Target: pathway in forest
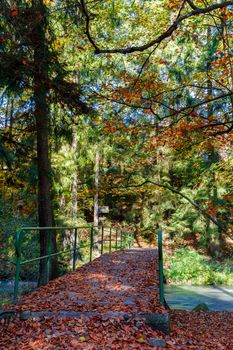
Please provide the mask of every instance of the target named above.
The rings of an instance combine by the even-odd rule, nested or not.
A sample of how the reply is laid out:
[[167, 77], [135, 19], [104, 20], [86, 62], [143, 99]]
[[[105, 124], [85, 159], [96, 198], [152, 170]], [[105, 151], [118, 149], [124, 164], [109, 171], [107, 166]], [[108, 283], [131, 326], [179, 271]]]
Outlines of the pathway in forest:
[[157, 251], [149, 249], [131, 249], [124, 251], [120, 251], [104, 255], [79, 269], [53, 281], [21, 299], [14, 307], [19, 312], [32, 312], [26, 321], [15, 319], [6, 324], [0, 322], [0, 350], [74, 350], [144, 350], [161, 349], [165, 347], [169, 350], [203, 350], [207, 349], [218, 350], [231, 350], [233, 346], [233, 313], [225, 312], [203, 312], [169, 311], [172, 321], [170, 336], [145, 324], [143, 318], [132, 317], [128, 319], [124, 318], [125, 314], [135, 316], [136, 314], [159, 315], [167, 316], [167, 311], [159, 304], [158, 281], [158, 266]]
[[[92, 322], [96, 328], [104, 325], [117, 327], [126, 338], [127, 329], [135, 327], [132, 333], [143, 334], [141, 341], [148, 348], [153, 348], [153, 343], [149, 344], [149, 339], [153, 339], [153, 329], [169, 334], [169, 316], [165, 308], [159, 303], [158, 253], [156, 249], [130, 249], [103, 255], [78, 269], [61, 277], [49, 282], [46, 286], [42, 286], [30, 294], [21, 298], [14, 307], [21, 320], [20, 335], [20, 341], [23, 341], [22, 334], [28, 339], [24, 328], [30, 321], [37, 320], [37, 325], [46, 324], [49, 329], [49, 334], [43, 331], [43, 335], [39, 342], [44, 347], [47, 341], [51, 344], [51, 328], [58, 325], [59, 331], [54, 332], [60, 336], [60, 326], [62, 321], [66, 325], [71, 322], [77, 330], [75, 319], [80, 328], [85, 318], [85, 324]], [[93, 346], [93, 334], [90, 340], [90, 331], [88, 336], [80, 333], [78, 339], [71, 339], [75, 345], [70, 348], [78, 348], [83, 341], [87, 342], [83, 349], [89, 349], [89, 345]], [[10, 349], [15, 343], [9, 345], [9, 336], [3, 341]], [[62, 332], [67, 336], [67, 330], [62, 328]], [[112, 339], [115, 343], [117, 335], [114, 334]], [[151, 330], [145, 329], [145, 324], [149, 325]], [[143, 339], [147, 333], [148, 339]], [[163, 340], [158, 339], [159, 344]], [[126, 339], [130, 339], [129, 334]]]
[[41, 287], [32, 293], [24, 297], [15, 306], [15, 310], [20, 311], [43, 312], [48, 315], [48, 312], [65, 312], [68, 316], [68, 312], [97, 313], [110, 313], [114, 315], [126, 314], [130, 315], [134, 314], [165, 314], [166, 310], [159, 304], [159, 289], [158, 268], [157, 249], [129, 249], [127, 250], [114, 252], [110, 254], [105, 254], [100, 257], [76, 270], [48, 283], [46, 286]]

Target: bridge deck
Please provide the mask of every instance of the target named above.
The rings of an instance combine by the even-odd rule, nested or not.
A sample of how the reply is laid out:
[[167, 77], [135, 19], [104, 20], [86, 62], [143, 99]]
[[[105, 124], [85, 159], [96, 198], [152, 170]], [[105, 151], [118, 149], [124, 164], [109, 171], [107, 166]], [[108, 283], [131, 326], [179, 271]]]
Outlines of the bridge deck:
[[25, 296], [14, 308], [18, 311], [54, 311], [87, 312], [123, 312], [129, 314], [147, 313], [152, 314], [159, 314], [167, 312], [159, 302], [159, 287], [158, 268], [157, 249], [130, 249], [128, 250], [115, 252], [110, 254], [105, 254], [73, 272], [67, 274], [55, 280], [50, 281], [48, 285], [41, 287], [29, 295]]

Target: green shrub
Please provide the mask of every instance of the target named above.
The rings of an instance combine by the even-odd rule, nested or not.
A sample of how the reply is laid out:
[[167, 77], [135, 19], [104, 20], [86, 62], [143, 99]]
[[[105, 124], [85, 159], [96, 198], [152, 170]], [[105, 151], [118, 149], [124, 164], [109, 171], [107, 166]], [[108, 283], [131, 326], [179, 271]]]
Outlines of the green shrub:
[[224, 263], [220, 264], [212, 260], [208, 260], [207, 258], [196, 251], [194, 251], [189, 248], [178, 248], [172, 258], [168, 258], [165, 254], [165, 260], [168, 266], [164, 271], [166, 279], [173, 283], [184, 283], [200, 285], [216, 284], [233, 285], [233, 270], [232, 261], [229, 260]]

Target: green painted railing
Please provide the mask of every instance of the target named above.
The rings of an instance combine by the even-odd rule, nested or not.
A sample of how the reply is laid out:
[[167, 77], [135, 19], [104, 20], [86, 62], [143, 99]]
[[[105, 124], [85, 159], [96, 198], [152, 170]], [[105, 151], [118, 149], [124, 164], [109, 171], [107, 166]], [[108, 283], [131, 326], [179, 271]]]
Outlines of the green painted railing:
[[[101, 256], [106, 250], [109, 252], [120, 249], [124, 249], [132, 247], [134, 239], [134, 233], [126, 232], [121, 229], [112, 227], [107, 227], [103, 225], [99, 228], [90, 225], [88, 226], [53, 227], [23, 227], [16, 232], [15, 252], [16, 258], [15, 263], [16, 267], [14, 291], [14, 302], [16, 302], [19, 290], [19, 286], [20, 274], [22, 267], [28, 264], [45, 259], [47, 264], [47, 279], [49, 280], [51, 265], [51, 259], [53, 256], [57, 256], [65, 254], [72, 254], [72, 269], [75, 270], [77, 263], [79, 250], [83, 248], [89, 248], [89, 261], [92, 261], [93, 257], [93, 250], [96, 244], [100, 249]], [[25, 237], [31, 234], [35, 234], [41, 231], [45, 231], [48, 236], [48, 240], [47, 255], [39, 256], [29, 259], [23, 259], [23, 254], [22, 247]], [[52, 238], [51, 231], [64, 231], [66, 230], [73, 231], [72, 244], [73, 244], [72, 248], [53, 252], [52, 249]], [[90, 241], [86, 244], [81, 244], [79, 234], [80, 230], [88, 230], [88, 239], [85, 241]], [[99, 241], [99, 231], [101, 234], [101, 238]], [[96, 234], [97, 240], [94, 239]], [[104, 243], [108, 243], [107, 247]]]
[[159, 228], [158, 233], [158, 248], [159, 266], [159, 296], [160, 302], [163, 306], [164, 304], [164, 294], [163, 277], [163, 255], [162, 238], [162, 230], [163, 229]]

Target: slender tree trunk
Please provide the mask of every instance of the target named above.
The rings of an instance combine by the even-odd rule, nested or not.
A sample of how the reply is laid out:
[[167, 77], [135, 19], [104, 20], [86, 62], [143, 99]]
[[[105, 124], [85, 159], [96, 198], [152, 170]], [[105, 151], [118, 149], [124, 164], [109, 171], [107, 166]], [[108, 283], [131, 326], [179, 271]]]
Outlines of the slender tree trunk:
[[10, 104], [9, 119], [10, 117], [9, 121], [10, 133], [10, 140], [12, 137], [13, 121], [13, 117], [14, 105], [14, 100], [12, 97]]
[[10, 98], [8, 96], [7, 101], [7, 103], [5, 111], [5, 127], [6, 129], [8, 125], [8, 121], [9, 107], [9, 102]]
[[78, 207], [78, 198], [77, 194], [78, 186], [78, 178], [77, 155], [78, 150], [77, 133], [77, 129], [76, 125], [73, 126], [72, 135], [72, 150], [74, 155], [75, 169], [73, 180], [72, 189], [72, 218], [74, 223], [78, 222], [77, 221]]
[[[71, 197], [72, 205], [71, 211], [72, 221], [73, 225], [77, 226], [78, 206], [78, 193], [77, 195], [78, 187], [78, 167], [77, 163], [78, 155], [77, 156], [78, 148], [77, 130], [77, 126], [75, 123], [72, 128], [72, 150], [74, 159], [75, 167], [73, 178], [72, 189]], [[71, 247], [70, 247], [71, 249], [74, 245], [74, 230], [71, 230], [69, 239]], [[70, 263], [70, 267], [72, 267], [73, 263], [73, 258], [71, 255]], [[77, 235], [77, 240], [76, 242], [78, 246], [79, 241]]]
[[[208, 253], [212, 256], [217, 256], [220, 254], [222, 243], [221, 230], [208, 219], [207, 218], [207, 223], [206, 227], [208, 243]], [[210, 172], [209, 187], [209, 200], [212, 205], [216, 207], [218, 198], [217, 188], [215, 178], [215, 174], [212, 172]], [[211, 99], [213, 94], [213, 87], [212, 80], [210, 75], [211, 73], [211, 67], [212, 57], [209, 57], [207, 61], [207, 85], [208, 89], [207, 90], [208, 98]], [[208, 165], [209, 167], [213, 164], [217, 162], [219, 157], [216, 150], [214, 146], [209, 150], [208, 159]], [[211, 27], [208, 27], [207, 32], [207, 45], [212, 42], [212, 32]], [[212, 115], [212, 106], [208, 104], [207, 109], [208, 107], [207, 114], [208, 112], [207, 118], [210, 119]], [[213, 214], [212, 215], [217, 221], [217, 217]]]
[[99, 190], [99, 170], [100, 154], [98, 148], [96, 152], [95, 163], [95, 186], [94, 205], [94, 226], [95, 228], [94, 233], [95, 231], [94, 238], [94, 248], [96, 252], [99, 252], [98, 245], [98, 233], [99, 217], [98, 208], [99, 208], [98, 204]]
[[[51, 168], [49, 156], [49, 106], [47, 100], [48, 92], [46, 86], [46, 82], [48, 81], [49, 53], [46, 37], [46, 9], [43, 0], [33, 0], [34, 12], [40, 14], [40, 21], [38, 18], [34, 28], [33, 35], [34, 41], [33, 45], [34, 49], [34, 91], [35, 117], [37, 133], [37, 156], [38, 178], [38, 218], [40, 227], [49, 227], [53, 226], [52, 200], [51, 197]], [[51, 247], [56, 245], [55, 238], [50, 235], [56, 235], [52, 231], [44, 231], [40, 231], [40, 255], [43, 256], [48, 254], [48, 243], [51, 242]], [[49, 276], [48, 269], [48, 259], [45, 259], [40, 260], [39, 283], [41, 285], [46, 284], [50, 277], [53, 278], [54, 276]], [[56, 269], [52, 268], [51, 270], [55, 271]]]

